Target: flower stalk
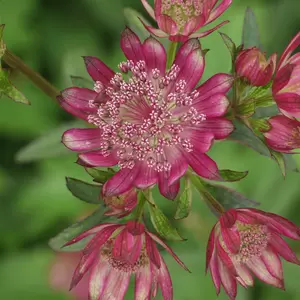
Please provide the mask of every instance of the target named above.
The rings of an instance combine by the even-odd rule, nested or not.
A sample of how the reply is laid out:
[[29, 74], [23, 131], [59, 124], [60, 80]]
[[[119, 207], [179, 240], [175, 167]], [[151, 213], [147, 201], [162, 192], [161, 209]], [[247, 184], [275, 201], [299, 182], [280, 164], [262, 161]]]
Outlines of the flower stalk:
[[55, 100], [56, 102], [56, 98], [60, 93], [60, 92], [42, 76], [27, 65], [17, 56], [10, 51], [7, 48], [3, 56], [4, 57], [2, 57], [6, 64], [10, 66], [11, 68], [19, 70], [22, 73], [30, 80], [42, 91], [51, 98]]

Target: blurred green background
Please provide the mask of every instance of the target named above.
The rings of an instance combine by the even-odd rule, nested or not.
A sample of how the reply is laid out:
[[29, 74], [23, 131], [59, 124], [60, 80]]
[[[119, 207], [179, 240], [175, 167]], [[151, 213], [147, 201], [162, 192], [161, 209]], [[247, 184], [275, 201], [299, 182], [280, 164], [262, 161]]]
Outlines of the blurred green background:
[[[58, 151], [52, 143], [59, 145], [62, 128], [72, 127], [73, 118], [62, 110], [54, 101], [46, 96], [17, 72], [12, 72], [13, 81], [31, 102], [31, 106], [17, 104], [4, 97], [0, 100], [0, 143], [1, 147], [0, 170], [0, 300], [74, 299], [70, 294], [58, 290], [60, 285], [68, 284], [67, 266], [63, 265], [53, 273], [53, 265], [58, 256], [47, 246], [48, 240], [81, 216], [94, 209], [74, 198], [65, 188], [65, 175], [90, 180], [83, 169], [75, 164], [75, 155], [69, 154], [47, 159], [38, 159], [56, 152], [62, 155], [65, 151], [60, 147]], [[8, 48], [60, 89], [71, 86], [70, 75], [86, 75], [81, 55], [97, 55], [114, 69], [123, 56], [119, 48], [119, 37], [125, 23], [122, 10], [127, 6], [137, 9], [147, 17], [139, 0], [72, 0], [0, 0], [0, 23], [6, 23], [4, 38]], [[300, 224], [300, 173], [288, 173], [285, 181], [274, 162], [248, 149], [229, 142], [215, 144], [211, 152], [221, 168], [250, 171], [248, 177], [239, 183], [231, 185], [250, 198], [260, 202], [262, 209], [281, 214]], [[171, 245], [192, 271], [192, 275], [185, 273], [169, 256], [165, 255], [173, 280], [176, 300], [217, 299], [209, 274], [205, 277], [204, 270], [206, 241], [210, 230], [216, 220], [207, 207], [201, 203], [195, 192], [192, 213], [188, 218], [177, 224], [188, 241]], [[220, 30], [231, 36], [236, 43], [240, 43], [245, 6], [250, 6], [257, 15], [261, 31], [261, 37], [267, 53], [274, 51], [281, 52], [300, 27], [300, 0], [234, 0], [231, 9], [220, 18], [232, 21]], [[284, 292], [257, 282], [256, 287], [247, 291], [240, 289], [238, 300], [264, 299], [300, 299], [300, 268], [284, 263], [287, 292]], [[202, 39], [203, 47], [211, 49], [207, 56], [206, 78], [217, 72], [226, 72], [230, 69], [229, 55], [218, 33]], [[45, 148], [35, 153], [25, 152], [18, 154], [19, 150], [38, 138], [46, 135], [41, 145]], [[293, 248], [300, 253], [300, 244], [293, 243]], [[50, 281], [56, 286], [56, 290], [50, 289]], [[222, 291], [220, 299], [227, 299]], [[130, 292], [126, 299], [134, 299]], [[165, 201], [166, 209], [171, 205]], [[45, 135], [54, 130], [54, 134]]]

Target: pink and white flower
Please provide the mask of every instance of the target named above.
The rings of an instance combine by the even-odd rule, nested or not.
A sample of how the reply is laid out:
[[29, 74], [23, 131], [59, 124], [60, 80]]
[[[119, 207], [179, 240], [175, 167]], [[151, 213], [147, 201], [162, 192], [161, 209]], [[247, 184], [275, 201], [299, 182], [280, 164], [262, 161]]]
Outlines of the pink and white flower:
[[268, 132], [264, 133], [265, 138], [267, 143], [269, 147], [278, 152], [289, 153], [295, 149], [300, 148], [300, 122], [294, 119], [291, 119], [283, 115], [278, 115], [273, 117], [268, 120], [271, 126], [271, 128]]
[[207, 36], [228, 22], [227, 20], [210, 29], [203, 32], [197, 32], [198, 30], [214, 21], [228, 9], [232, 2], [232, 0], [222, 0], [217, 7], [218, 0], [154, 0], [154, 9], [149, 5], [148, 0], [141, 0], [145, 8], [151, 17], [157, 22], [159, 29], [154, 28], [145, 24], [144, 25], [147, 30], [152, 34], [158, 37], [167, 37], [172, 41], [177, 41], [184, 42], [189, 38], [199, 38]]
[[135, 299], [151, 299], [156, 296], [158, 289], [160, 287], [164, 300], [173, 300], [173, 291], [171, 278], [169, 272], [165, 263], [157, 248], [156, 243], [164, 247], [184, 269], [188, 270], [182, 262], [168, 246], [155, 235], [145, 230], [144, 225], [130, 220], [126, 225], [114, 224], [105, 224], [99, 225], [83, 233], [65, 245], [70, 245], [78, 242], [85, 238], [92, 236], [92, 239], [88, 243], [83, 251], [83, 255], [80, 262], [75, 271], [72, 279], [71, 288], [75, 287], [87, 272], [90, 272], [89, 283], [89, 300], [106, 300], [110, 299], [119, 300], [123, 300], [129, 285], [131, 275], [135, 276]]
[[247, 80], [251, 85], [256, 86], [264, 86], [268, 84], [272, 78], [276, 68], [276, 64], [277, 56], [276, 54], [271, 55], [271, 56], [267, 61], [265, 54], [261, 52], [258, 48], [254, 47], [254, 48], [244, 50], [239, 53], [236, 59], [236, 63], [235, 65], [237, 74]]
[[208, 241], [206, 270], [209, 268], [218, 295], [222, 286], [231, 299], [235, 299], [237, 294], [237, 282], [244, 287], [253, 286], [254, 282], [253, 275], [266, 283], [282, 289], [284, 288], [283, 270], [280, 257], [292, 263], [300, 265], [300, 262], [295, 254], [281, 236], [288, 237], [295, 240], [300, 240], [300, 231], [298, 227], [288, 220], [276, 214], [268, 213], [255, 209], [230, 209], [221, 216], [219, 221], [213, 228]]
[[161, 43], [151, 37], [141, 43], [138, 37], [128, 28], [122, 33], [121, 47], [128, 60], [119, 65], [120, 72], [116, 73], [95, 57], [84, 57], [88, 72], [95, 82], [95, 90], [75, 87], [65, 89], [58, 98], [63, 108], [74, 115], [88, 121], [97, 128], [71, 129], [64, 133], [63, 142], [69, 149], [79, 152], [79, 163], [88, 167], [106, 167], [117, 166], [121, 169], [105, 183], [103, 190], [105, 196], [115, 196], [126, 192], [134, 187], [144, 189], [158, 183], [161, 194], [170, 199], [174, 199], [179, 191], [180, 180], [190, 165], [198, 175], [208, 179], [219, 180], [220, 176], [216, 163], [205, 154], [212, 145], [213, 141], [226, 138], [233, 130], [232, 122], [224, 118], [229, 104], [226, 94], [232, 86], [232, 76], [225, 74], [217, 74], [195, 89], [203, 73], [205, 63], [198, 39], [190, 39], [179, 49], [172, 67], [166, 71], [166, 52]]
[[300, 53], [292, 54], [300, 44], [300, 31], [293, 39], [287, 47], [283, 53], [280, 59], [274, 81], [272, 89], [274, 98], [281, 112], [289, 117], [293, 117], [300, 118]]

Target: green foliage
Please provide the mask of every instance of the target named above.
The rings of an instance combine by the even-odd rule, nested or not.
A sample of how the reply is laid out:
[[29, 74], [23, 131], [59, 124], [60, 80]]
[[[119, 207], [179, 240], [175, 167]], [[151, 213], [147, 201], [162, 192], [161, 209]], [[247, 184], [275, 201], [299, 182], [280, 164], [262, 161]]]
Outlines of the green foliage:
[[248, 171], [241, 171], [243, 172], [228, 170], [219, 170], [220, 174], [223, 180], [229, 182], [239, 181], [246, 177], [248, 175]]
[[98, 185], [95, 185], [84, 182], [80, 180], [68, 177], [66, 177], [66, 183], [67, 187], [69, 190], [73, 195], [75, 197], [85, 202], [92, 204], [100, 204], [101, 199], [101, 195], [100, 195], [102, 186]]
[[182, 219], [188, 217], [189, 214], [191, 210], [192, 198], [192, 190], [190, 182], [190, 178], [186, 177], [184, 179], [184, 186], [182, 191], [179, 195], [176, 202], [177, 202], [177, 206], [176, 211], [174, 218], [177, 219]]
[[254, 47], [261, 48], [260, 35], [257, 22], [256, 17], [252, 9], [248, 8], [247, 8], [245, 13], [243, 29], [242, 43], [246, 49], [249, 48]]
[[109, 168], [107, 170], [94, 168], [86, 168], [87, 173], [91, 176], [93, 177], [95, 182], [101, 183], [103, 184], [115, 174], [115, 172], [113, 169]]

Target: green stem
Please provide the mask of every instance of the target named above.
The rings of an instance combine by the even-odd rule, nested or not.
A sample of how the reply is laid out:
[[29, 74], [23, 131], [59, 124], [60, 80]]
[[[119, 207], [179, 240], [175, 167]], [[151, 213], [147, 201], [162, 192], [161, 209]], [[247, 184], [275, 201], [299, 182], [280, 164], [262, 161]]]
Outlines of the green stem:
[[190, 174], [189, 173], [189, 177], [192, 183], [197, 190], [200, 194], [205, 202], [206, 202], [214, 208], [219, 214], [223, 214], [225, 212], [225, 208], [209, 193], [205, 186], [202, 182], [201, 179], [194, 175]]
[[175, 59], [178, 43], [179, 42], [171, 42], [171, 43], [168, 50], [167, 65], [167, 69], [170, 69]]
[[18, 57], [11, 52], [7, 48], [3, 56], [3, 59], [7, 65], [9, 65], [11, 68], [19, 70], [21, 72], [48, 96], [56, 101], [56, 97], [60, 94], [60, 91], [58, 90], [52, 85], [43, 77], [38, 73], [33, 70], [27, 65]]

